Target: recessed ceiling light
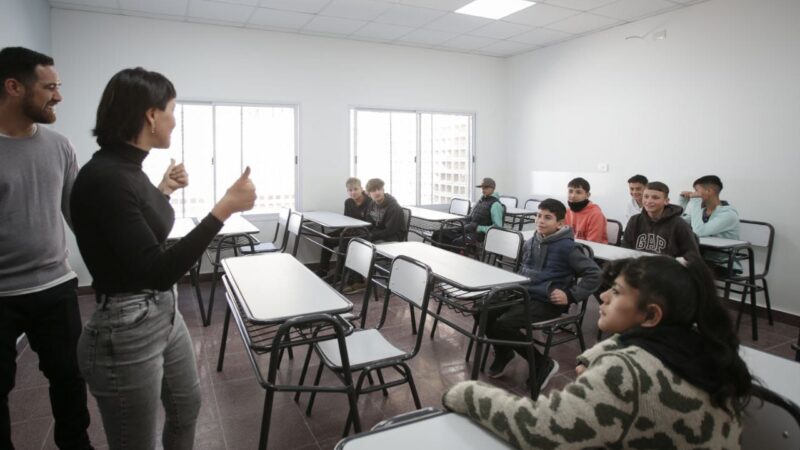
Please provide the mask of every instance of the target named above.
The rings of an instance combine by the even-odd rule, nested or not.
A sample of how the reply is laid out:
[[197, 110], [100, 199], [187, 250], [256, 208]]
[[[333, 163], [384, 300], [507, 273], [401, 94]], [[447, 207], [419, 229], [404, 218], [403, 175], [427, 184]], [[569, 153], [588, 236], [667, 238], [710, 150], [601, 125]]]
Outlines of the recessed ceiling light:
[[457, 13], [481, 17], [496, 20], [507, 16], [534, 5], [536, 2], [524, 0], [476, 0], [455, 11]]

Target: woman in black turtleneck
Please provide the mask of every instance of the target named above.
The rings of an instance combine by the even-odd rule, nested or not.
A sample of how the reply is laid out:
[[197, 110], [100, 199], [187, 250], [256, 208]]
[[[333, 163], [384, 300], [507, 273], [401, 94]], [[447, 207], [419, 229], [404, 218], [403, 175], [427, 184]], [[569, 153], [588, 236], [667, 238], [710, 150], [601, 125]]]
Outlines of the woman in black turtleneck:
[[166, 248], [165, 241], [174, 223], [174, 212], [168, 201], [173, 191], [187, 186], [188, 178], [182, 166], [171, 165], [157, 189], [142, 171], [142, 162], [152, 148], [168, 148], [175, 121], [173, 114], [176, 94], [172, 83], [161, 74], [138, 68], [122, 70], [110, 80], [101, 98], [94, 133], [101, 148], [79, 172], [72, 192], [71, 209], [74, 230], [80, 251], [93, 278], [98, 304], [79, 341], [78, 354], [80, 368], [99, 406], [110, 449], [151, 449], [155, 447], [156, 417], [160, 399], [166, 412], [162, 446], [166, 449], [192, 449], [200, 400], [199, 384], [194, 353], [189, 335], [177, 305], [175, 284], [197, 260], [231, 214], [251, 209], [256, 198], [254, 186], [249, 178], [249, 167], [193, 231], [173, 246]]

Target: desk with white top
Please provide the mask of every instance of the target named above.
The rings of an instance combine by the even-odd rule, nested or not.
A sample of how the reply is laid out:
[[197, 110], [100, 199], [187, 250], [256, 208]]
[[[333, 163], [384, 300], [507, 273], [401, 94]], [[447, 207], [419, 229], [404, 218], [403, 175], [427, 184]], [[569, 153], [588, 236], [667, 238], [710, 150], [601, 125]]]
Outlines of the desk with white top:
[[[310, 211], [303, 213], [303, 223], [301, 227], [301, 236], [309, 242], [336, 255], [338, 260], [334, 277], [334, 281], [338, 280], [339, 272], [343, 265], [346, 252], [346, 243], [353, 237], [365, 236], [371, 224], [365, 221], [350, 217], [343, 214], [325, 211]], [[312, 226], [311, 223], [319, 227]]]
[[[409, 227], [409, 231], [421, 237], [423, 241], [436, 242], [437, 245], [455, 249], [455, 247], [448, 244], [442, 244], [440, 235], [447, 230], [454, 231], [458, 231], [460, 235], [464, 236], [464, 231], [465, 217], [451, 213], [412, 206], [404, 206], [411, 212], [411, 217]], [[439, 235], [435, 235], [438, 231]]]
[[[475, 355], [481, 355], [483, 345], [491, 343], [485, 335], [486, 318], [489, 310], [500, 309], [522, 302], [522, 285], [531, 282], [528, 278], [453, 252], [419, 242], [393, 242], [376, 245], [376, 251], [380, 256], [390, 259], [403, 255], [422, 262], [431, 268], [435, 280], [432, 298], [439, 303], [436, 311], [428, 311], [434, 318], [434, 327], [439, 320], [477, 343]], [[468, 330], [440, 313], [443, 304], [465, 316], [473, 315], [479, 318], [478, 329]], [[476, 356], [473, 360], [472, 379], [477, 379], [480, 365], [480, 358]], [[385, 306], [379, 327], [384, 323], [386, 311]], [[511, 293], [521, 293], [518, 295], [507, 295]]]
[[739, 351], [740, 355], [747, 365], [750, 371], [752, 376], [759, 379], [764, 386], [790, 400], [797, 405], [800, 405], [800, 362], [794, 361], [774, 355], [746, 346], [740, 346]]
[[505, 216], [511, 217], [511, 221], [509, 221], [511, 228], [518, 227], [518, 231], [522, 231], [524, 224], [535, 222], [531, 219], [538, 214], [538, 211], [533, 211], [521, 208], [511, 207], [507, 207], [505, 211]]
[[[234, 318], [247, 350], [248, 356], [259, 384], [267, 391], [262, 419], [259, 449], [265, 449], [268, 441], [271, 412], [275, 392], [337, 392], [347, 394], [356, 432], [360, 432], [360, 425], [344, 335], [353, 329], [336, 315], [352, 311], [352, 303], [346, 298], [318, 277], [289, 253], [265, 253], [251, 256], [227, 258], [221, 262], [225, 272], [223, 280], [226, 287], [229, 312]], [[295, 346], [304, 346], [333, 338], [339, 342], [343, 365], [343, 386], [308, 386], [277, 383], [277, 372], [283, 349], [290, 349]], [[261, 366], [253, 354], [270, 352], [266, 378], [262, 373]], [[221, 356], [227, 337], [227, 326], [224, 326], [221, 342]]]
[[[595, 260], [611, 261], [628, 258], [636, 258], [644, 256], [652, 256], [655, 254], [632, 249], [631, 249], [579, 239], [575, 239], [575, 242], [585, 245], [593, 250]], [[536, 230], [526, 230], [521, 232], [524, 240], [526, 241], [532, 238]]]
[[[421, 410], [402, 415], [398, 418], [388, 419], [396, 422], [386, 425], [379, 424], [372, 431], [346, 438], [338, 443], [334, 450], [371, 450], [375, 449], [388, 450], [456, 449], [463, 450], [505, 450], [513, 448], [487, 429], [479, 425], [462, 415], [440, 411], [431, 413], [425, 410]], [[416, 418], [412, 416], [422, 413], [422, 417]], [[404, 421], [401, 416], [411, 416]]]

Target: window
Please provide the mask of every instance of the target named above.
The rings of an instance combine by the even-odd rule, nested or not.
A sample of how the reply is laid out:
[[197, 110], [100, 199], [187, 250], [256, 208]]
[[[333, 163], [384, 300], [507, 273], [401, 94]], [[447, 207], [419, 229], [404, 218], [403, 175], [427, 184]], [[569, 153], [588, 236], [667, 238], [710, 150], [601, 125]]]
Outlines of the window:
[[365, 181], [371, 178], [382, 178], [386, 185], [385, 189], [404, 205], [449, 203], [454, 194], [471, 192], [467, 185], [471, 179], [473, 131], [473, 116], [469, 114], [457, 114], [361, 109], [352, 109], [351, 114], [351, 146], [352, 160], [351, 173]]
[[258, 195], [254, 209], [247, 213], [254, 214], [274, 213], [283, 207], [295, 207], [296, 175], [296, 108], [291, 106], [262, 106], [179, 102], [175, 108], [176, 126], [172, 134], [170, 148], [166, 150], [154, 150], [145, 161], [144, 170], [154, 184], [158, 185], [171, 157], [177, 162], [183, 161], [189, 174], [189, 186], [173, 194], [170, 201], [178, 217], [204, 217], [247, 166], [251, 166], [251, 178], [256, 186]]

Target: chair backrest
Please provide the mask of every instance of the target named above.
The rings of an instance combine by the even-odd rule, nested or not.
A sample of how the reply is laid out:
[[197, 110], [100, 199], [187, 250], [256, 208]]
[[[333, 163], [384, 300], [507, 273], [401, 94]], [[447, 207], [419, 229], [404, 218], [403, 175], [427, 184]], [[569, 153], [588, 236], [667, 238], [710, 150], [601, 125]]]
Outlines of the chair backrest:
[[524, 209], [531, 211], [538, 211], [539, 204], [541, 203], [541, 200], [531, 198], [531, 199], [526, 200], [525, 204], [524, 205]]
[[740, 220], [739, 239], [748, 241], [755, 250], [759, 249], [766, 255], [763, 264], [763, 269], [757, 269], [757, 273], [767, 274], [770, 266], [775, 232], [774, 227], [770, 224], [765, 222], [746, 220]]
[[274, 246], [281, 249], [285, 248], [288, 236], [287, 229], [290, 216], [291, 212], [291, 208], [282, 208], [279, 212], [278, 217], [277, 226], [276, 224], [275, 234], [272, 241]]
[[403, 224], [402, 237], [401, 241], [403, 242], [408, 241], [408, 236], [410, 229], [410, 224], [412, 216], [410, 209], [406, 208], [402, 208], [403, 214]]
[[453, 198], [450, 203], [449, 212], [451, 214], [466, 216], [470, 214], [471, 204], [468, 200], [459, 198]]
[[361, 275], [366, 279], [369, 279], [374, 266], [375, 252], [375, 248], [373, 244], [361, 238], [354, 238], [349, 243], [345, 263], [345, 267]]
[[516, 208], [518, 204], [518, 200], [516, 197], [510, 196], [506, 196], [503, 195], [499, 196], [500, 203], [501, 202], [508, 208]]
[[765, 387], [752, 385], [754, 395], [746, 409], [743, 420], [741, 439], [741, 449], [766, 449], [775, 450], [790, 449], [795, 450], [800, 448], [800, 407]]
[[386, 295], [394, 294], [411, 305], [420, 308], [420, 313], [417, 336], [414, 348], [405, 358], [410, 358], [417, 354], [421, 346], [424, 328], [428, 310], [428, 306], [432, 284], [432, 271], [428, 265], [409, 257], [400, 254], [392, 262]]
[[607, 219], [607, 228], [608, 244], [618, 246], [621, 244], [622, 236], [622, 223], [616, 220], [612, 219]]
[[[291, 255], [296, 256], [299, 246], [299, 242], [303, 218], [302, 213], [296, 212], [291, 212], [290, 215], [286, 233], [287, 233], [287, 240], [289, 239], [288, 235], [291, 235]], [[284, 251], [285, 252], [290, 251], [288, 241]]]
[[520, 232], [495, 227], [491, 227], [487, 232], [483, 248], [483, 261], [492, 265], [505, 266], [516, 272], [520, 266], [521, 260], [521, 251], [524, 240]]

